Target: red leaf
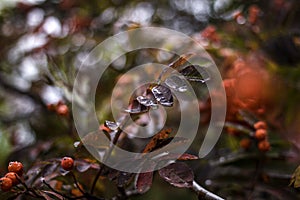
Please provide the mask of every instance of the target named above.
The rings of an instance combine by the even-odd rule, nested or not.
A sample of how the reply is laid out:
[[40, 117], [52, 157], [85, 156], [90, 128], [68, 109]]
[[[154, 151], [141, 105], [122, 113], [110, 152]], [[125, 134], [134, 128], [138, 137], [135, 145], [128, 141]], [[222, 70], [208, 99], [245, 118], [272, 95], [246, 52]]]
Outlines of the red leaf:
[[194, 177], [193, 171], [184, 163], [173, 163], [159, 170], [159, 175], [166, 181], [172, 185], [177, 187], [184, 188], [188, 188], [192, 187], [193, 183]]
[[190, 53], [184, 54], [180, 56], [181, 57], [169, 65], [169, 67], [173, 68], [174, 69], [175, 69], [182, 65], [186, 63], [188, 59], [194, 55], [195, 54]]
[[147, 191], [151, 187], [153, 179], [153, 173], [152, 171], [150, 172], [142, 173], [138, 174], [136, 185], [136, 189], [137, 189], [139, 193], [143, 193]]
[[181, 155], [178, 159], [179, 160], [196, 160], [200, 158], [197, 156], [185, 153], [186, 154]]
[[165, 129], [161, 131], [154, 136], [146, 146], [144, 150], [143, 149], [143, 153], [147, 153], [153, 151], [156, 147], [158, 145], [164, 140], [168, 138], [171, 131], [171, 129]]

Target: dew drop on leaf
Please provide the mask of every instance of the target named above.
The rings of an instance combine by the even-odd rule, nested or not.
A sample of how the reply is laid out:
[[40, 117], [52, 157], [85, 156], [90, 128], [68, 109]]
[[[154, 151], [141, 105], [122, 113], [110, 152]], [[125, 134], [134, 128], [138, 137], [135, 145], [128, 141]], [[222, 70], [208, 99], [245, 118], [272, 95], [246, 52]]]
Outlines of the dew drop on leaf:
[[118, 122], [114, 122], [106, 120], [105, 123], [105, 124], [109, 129], [113, 130], [117, 130], [118, 129], [120, 124]]

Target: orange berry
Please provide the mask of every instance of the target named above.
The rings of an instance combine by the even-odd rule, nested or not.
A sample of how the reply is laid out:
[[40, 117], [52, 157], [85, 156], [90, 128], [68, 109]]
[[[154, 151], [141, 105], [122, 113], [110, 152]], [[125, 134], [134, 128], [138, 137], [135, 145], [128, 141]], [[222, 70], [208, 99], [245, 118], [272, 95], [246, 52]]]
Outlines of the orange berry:
[[18, 176], [15, 172], [9, 172], [4, 176], [7, 178], [11, 179], [12, 180], [12, 184], [15, 185], [17, 185], [19, 183]]
[[69, 111], [68, 107], [64, 104], [60, 105], [58, 105], [57, 109], [56, 107], [56, 112], [60, 115], [64, 116], [68, 115]]
[[258, 129], [267, 129], [267, 126], [265, 122], [263, 121], [259, 121], [254, 124], [254, 128], [257, 130]]
[[259, 140], [264, 140], [265, 139], [267, 135], [267, 131], [264, 129], [259, 129], [257, 130], [256, 131], [254, 137]]
[[56, 109], [56, 105], [52, 104], [47, 104], [47, 109], [50, 111], [55, 111]]
[[262, 140], [264, 141], [260, 141], [258, 144], [258, 149], [263, 152], [269, 151], [270, 149], [270, 143], [266, 140]]
[[110, 129], [106, 126], [103, 124], [102, 123], [99, 127], [99, 130], [106, 131], [104, 132], [110, 133], [111, 131], [111, 129]]
[[15, 161], [14, 162], [10, 162], [8, 166], [8, 171], [11, 172], [15, 172], [17, 175], [22, 176], [23, 172], [23, 164], [21, 162]]
[[241, 140], [240, 143], [240, 147], [242, 147], [244, 149], [249, 149], [251, 145], [252, 142], [251, 141], [249, 138], [245, 138]]
[[11, 190], [11, 189], [13, 185], [13, 183], [11, 179], [10, 178], [2, 177], [0, 180], [0, 182], [1, 190], [5, 192]]
[[227, 132], [229, 135], [236, 136], [240, 135], [241, 133], [239, 130], [233, 127], [227, 127]]
[[74, 165], [74, 160], [72, 158], [68, 157], [64, 157], [61, 161], [61, 166], [64, 170], [68, 171], [72, 170], [72, 169]]

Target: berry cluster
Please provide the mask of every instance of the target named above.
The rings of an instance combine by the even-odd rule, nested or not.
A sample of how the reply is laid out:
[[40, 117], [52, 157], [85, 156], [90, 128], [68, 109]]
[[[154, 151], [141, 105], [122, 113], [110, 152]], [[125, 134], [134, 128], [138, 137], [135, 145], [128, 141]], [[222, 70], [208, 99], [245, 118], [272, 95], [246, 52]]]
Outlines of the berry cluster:
[[49, 111], [53, 111], [57, 113], [59, 115], [64, 116], [68, 116], [69, 114], [69, 109], [67, 105], [61, 101], [57, 102], [59, 103], [53, 104], [48, 104], [47, 107]]
[[6, 191], [10, 191], [12, 187], [17, 185], [20, 181], [20, 177], [22, 177], [23, 173], [23, 164], [20, 162], [14, 161], [16, 162], [10, 162], [8, 166], [8, 172], [4, 177], [0, 178], [0, 184], [1, 190], [5, 192]]
[[253, 139], [254, 139], [257, 145], [258, 149], [262, 152], [266, 152], [270, 150], [270, 144], [267, 138], [267, 126], [265, 122], [263, 121], [258, 121], [253, 126], [255, 130], [254, 134], [250, 135], [250, 137], [249, 138], [245, 138], [240, 141], [240, 146], [245, 149], [249, 149], [251, 147]]

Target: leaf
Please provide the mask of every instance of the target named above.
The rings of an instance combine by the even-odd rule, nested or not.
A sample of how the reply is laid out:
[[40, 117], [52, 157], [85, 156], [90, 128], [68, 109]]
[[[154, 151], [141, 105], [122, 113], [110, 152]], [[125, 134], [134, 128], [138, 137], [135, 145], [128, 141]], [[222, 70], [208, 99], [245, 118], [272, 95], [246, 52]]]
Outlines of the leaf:
[[147, 172], [138, 174], [138, 175], [136, 183], [136, 188], [139, 193], [144, 193], [148, 190], [149, 190], [152, 184], [153, 178], [153, 171], [149, 172]]
[[186, 53], [188, 54], [184, 54], [179, 57], [180, 58], [170, 64], [169, 67], [173, 68], [174, 69], [175, 69], [182, 65], [186, 63], [188, 59], [194, 55], [193, 53]]
[[[52, 191], [42, 190], [41, 193], [41, 195], [47, 199], [45, 196], [47, 195], [49, 197], [47, 194], [48, 194], [52, 195], [56, 197], [60, 200], [63, 200], [64, 198], [64, 197]], [[50, 200], [54, 199], [52, 198], [50, 198]]]
[[201, 83], [203, 83], [209, 80], [210, 80], [210, 76], [206, 70], [202, 67], [198, 65], [189, 65], [189, 66], [182, 68], [184, 69], [179, 70], [179, 73], [186, 77], [189, 81], [203, 82]]
[[173, 96], [170, 89], [168, 87], [161, 85], [155, 85], [151, 90], [155, 98], [161, 105], [169, 107], [173, 106]]
[[[183, 146], [190, 142], [190, 140], [186, 138], [180, 137], [176, 137], [172, 138], [168, 138], [161, 141], [160, 142], [152, 151], [155, 150], [154, 152], [154, 156], [156, 157], [160, 157], [158, 158], [168, 160], [174, 160], [176, 159], [181, 155], [173, 152], [174, 149], [179, 149]], [[162, 147], [164, 146], [166, 147], [164, 149], [160, 149], [157, 147]], [[169, 146], [165, 146], [167, 143], [168, 145]], [[161, 154], [162, 156], [159, 155]], [[171, 153], [172, 152], [174, 153]]]
[[128, 185], [128, 184], [132, 179], [134, 175], [135, 174], [124, 172], [119, 172], [119, 174], [117, 178], [117, 186], [120, 187], [124, 187], [124, 186]]
[[60, 175], [59, 173], [60, 159], [51, 159], [37, 163], [27, 171], [26, 176], [27, 177], [26, 182], [27, 185], [31, 185], [34, 186], [38, 184], [41, 184], [40, 178], [43, 177], [47, 180], [53, 179], [54, 178]]
[[99, 149], [106, 150], [109, 146], [109, 142], [105, 135], [105, 134], [102, 133], [104, 132], [96, 131], [95, 132], [91, 132], [84, 136], [81, 140], [81, 144], [83, 144], [88, 145], [97, 149], [98, 151]]
[[143, 105], [148, 107], [149, 106], [156, 106], [157, 104], [154, 100], [148, 97], [142, 96], [138, 96], [136, 99], [139, 103]]
[[300, 186], [300, 167], [299, 165], [293, 174], [289, 185], [289, 186], [293, 186], [295, 188], [299, 188]]
[[165, 129], [161, 131], [154, 136], [146, 146], [143, 151], [143, 153], [147, 153], [152, 151], [164, 140], [168, 138], [170, 133], [171, 133], [172, 130], [170, 129]]
[[129, 106], [128, 109], [125, 110], [125, 112], [127, 112], [131, 114], [138, 114], [148, 112], [149, 109], [150, 108], [140, 103], [139, 102], [139, 101], [135, 99], [135, 100], [132, 101]]
[[182, 154], [178, 159], [179, 160], [196, 160], [200, 158], [197, 156], [185, 153], [186, 154]]
[[172, 75], [170, 76], [165, 80], [165, 84], [169, 87], [175, 90], [180, 92], [184, 92], [187, 91], [187, 85], [184, 79], [181, 77], [177, 75]]
[[91, 168], [91, 163], [88, 162], [84, 160], [75, 160], [74, 164], [77, 171], [82, 173], [83, 172], [84, 172]]
[[173, 163], [159, 170], [159, 175], [166, 181], [172, 185], [177, 187], [184, 188], [188, 188], [192, 187], [194, 178], [194, 176], [193, 172], [189, 166], [184, 163], [178, 162], [180, 163]]

